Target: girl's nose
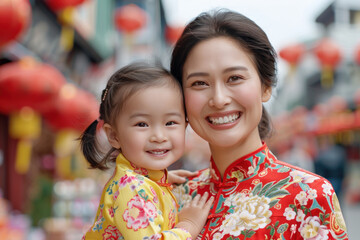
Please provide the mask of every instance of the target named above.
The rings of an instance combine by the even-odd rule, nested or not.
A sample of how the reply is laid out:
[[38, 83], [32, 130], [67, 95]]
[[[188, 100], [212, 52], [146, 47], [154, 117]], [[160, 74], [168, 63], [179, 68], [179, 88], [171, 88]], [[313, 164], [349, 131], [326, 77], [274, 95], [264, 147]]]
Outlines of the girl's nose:
[[156, 128], [158, 129], [154, 129], [154, 131], [153, 131], [151, 136], [150, 139], [151, 142], [157, 142], [159, 143], [167, 141], [167, 138], [162, 129]]
[[214, 91], [211, 93], [213, 94], [210, 99], [209, 101], [209, 105], [212, 107], [215, 107], [221, 109], [225, 107], [227, 105], [231, 103], [231, 98], [225, 86], [218, 85], [214, 87]]

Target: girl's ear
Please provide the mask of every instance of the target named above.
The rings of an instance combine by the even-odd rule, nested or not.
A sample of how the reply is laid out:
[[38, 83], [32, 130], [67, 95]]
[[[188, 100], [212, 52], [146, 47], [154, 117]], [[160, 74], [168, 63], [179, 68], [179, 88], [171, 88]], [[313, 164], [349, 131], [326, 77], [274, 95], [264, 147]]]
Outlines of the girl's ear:
[[272, 87], [267, 87], [263, 90], [262, 97], [262, 102], [267, 102], [271, 97], [272, 91]]
[[115, 149], [120, 149], [121, 147], [120, 142], [117, 136], [117, 132], [107, 123], [106, 122], [103, 126], [103, 128], [107, 136], [108, 140], [112, 147], [117, 148]]

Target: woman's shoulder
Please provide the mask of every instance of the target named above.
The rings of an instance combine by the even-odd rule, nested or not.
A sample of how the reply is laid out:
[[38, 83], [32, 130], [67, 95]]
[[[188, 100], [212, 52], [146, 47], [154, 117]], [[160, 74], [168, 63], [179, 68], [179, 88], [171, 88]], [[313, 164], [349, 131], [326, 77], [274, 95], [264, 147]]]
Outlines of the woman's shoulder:
[[291, 178], [293, 182], [301, 184], [306, 185], [312, 189], [316, 189], [319, 188], [324, 189], [324, 187], [328, 187], [332, 188], [332, 187], [329, 181], [325, 178], [317, 174], [299, 167], [290, 164], [279, 160], [275, 160], [273, 164], [276, 166], [272, 168], [277, 170], [278, 173], [285, 173], [287, 172]]

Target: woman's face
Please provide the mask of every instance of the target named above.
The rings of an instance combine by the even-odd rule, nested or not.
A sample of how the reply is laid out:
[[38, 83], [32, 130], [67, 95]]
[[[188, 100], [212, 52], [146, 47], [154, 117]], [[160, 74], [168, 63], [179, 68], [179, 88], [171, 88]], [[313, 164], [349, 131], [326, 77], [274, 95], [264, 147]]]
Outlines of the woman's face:
[[256, 67], [249, 54], [240, 47], [236, 41], [226, 37], [218, 37], [198, 43], [190, 52], [185, 62], [183, 70], [183, 82], [185, 101], [188, 119], [191, 126], [195, 132], [209, 143], [211, 148], [235, 148], [246, 143], [246, 147], [252, 144], [261, 144], [258, 127], [262, 114], [262, 103], [268, 101], [271, 95], [271, 88], [263, 89]]

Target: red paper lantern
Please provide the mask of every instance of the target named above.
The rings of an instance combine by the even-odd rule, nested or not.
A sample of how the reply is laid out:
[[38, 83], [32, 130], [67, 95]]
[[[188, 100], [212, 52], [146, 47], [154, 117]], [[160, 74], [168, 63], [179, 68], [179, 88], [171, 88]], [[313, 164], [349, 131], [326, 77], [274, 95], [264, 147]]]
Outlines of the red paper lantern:
[[17, 39], [24, 31], [27, 27], [31, 19], [31, 8], [29, 0], [2, 0], [0, 4], [0, 27], [1, 31], [0, 38], [0, 49], [9, 43]]
[[177, 26], [179, 27], [171, 26], [166, 26], [165, 31], [165, 37], [169, 44], [173, 45], [174, 44], [175, 44], [180, 37], [183, 32], [184, 28], [184, 26]]
[[314, 52], [320, 63], [322, 67], [321, 83], [323, 87], [328, 87], [332, 86], [333, 82], [333, 72], [336, 67], [340, 61], [342, 57], [342, 53], [339, 47], [333, 42], [329, 39], [322, 39], [315, 47]]
[[87, 0], [46, 0], [47, 5], [54, 11], [59, 11], [69, 7], [75, 7], [85, 2]]
[[316, 46], [314, 50], [316, 55], [322, 66], [329, 67], [333, 69], [337, 66], [340, 61], [342, 57], [342, 53], [338, 45], [329, 39], [322, 39]]
[[305, 47], [301, 44], [297, 44], [293, 45], [287, 46], [281, 49], [279, 53], [280, 57], [290, 64], [291, 65], [297, 65], [298, 63], [301, 59], [305, 51]]
[[57, 130], [70, 129], [81, 131], [85, 130], [86, 127], [98, 117], [99, 105], [96, 99], [89, 93], [83, 90], [78, 89], [73, 85], [67, 84], [62, 87], [59, 93], [58, 97], [54, 100], [51, 108], [43, 114], [45, 119], [53, 129]]
[[129, 4], [124, 6], [123, 6], [115, 10], [114, 19], [115, 25], [119, 31], [127, 33], [132, 33], [142, 28], [146, 23], [146, 12], [141, 8], [134, 4]]
[[27, 106], [41, 112], [46, 108], [53, 98], [55, 98], [62, 85], [66, 83], [66, 80], [60, 72], [55, 68], [47, 64], [39, 63], [32, 59], [27, 58], [17, 62], [8, 63], [0, 66], [0, 112], [7, 113], [14, 111], [19, 110], [23, 107]]

